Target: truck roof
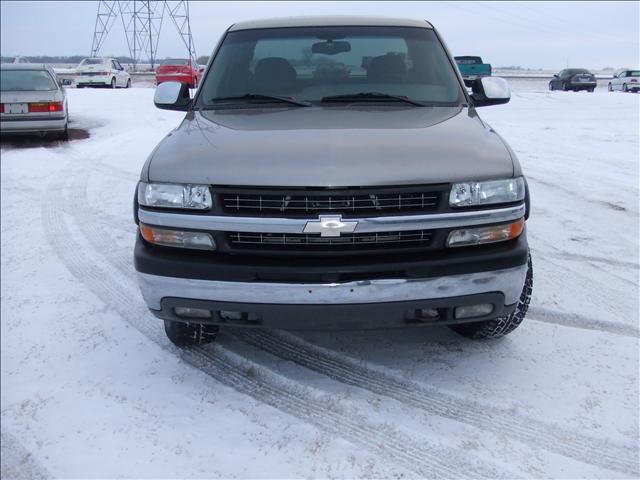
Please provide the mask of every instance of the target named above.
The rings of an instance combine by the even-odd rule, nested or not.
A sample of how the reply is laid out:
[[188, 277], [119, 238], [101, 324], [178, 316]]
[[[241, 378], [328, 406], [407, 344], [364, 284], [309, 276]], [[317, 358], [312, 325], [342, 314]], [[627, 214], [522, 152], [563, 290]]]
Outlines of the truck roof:
[[229, 31], [270, 28], [305, 27], [330, 26], [380, 26], [433, 28], [431, 24], [425, 20], [390, 18], [386, 17], [364, 16], [299, 16], [297, 17], [286, 17], [247, 21], [240, 22], [233, 25], [229, 28]]

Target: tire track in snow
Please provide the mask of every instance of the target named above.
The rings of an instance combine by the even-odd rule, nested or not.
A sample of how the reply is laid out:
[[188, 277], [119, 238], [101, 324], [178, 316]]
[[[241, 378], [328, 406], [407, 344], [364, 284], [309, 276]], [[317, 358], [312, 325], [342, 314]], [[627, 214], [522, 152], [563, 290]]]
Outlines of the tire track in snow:
[[604, 468], [637, 475], [639, 466], [633, 459], [638, 455], [631, 444], [627, 447], [607, 440], [588, 436], [533, 418], [515, 414], [511, 411], [494, 405], [488, 406], [466, 400], [380, 370], [367, 367], [351, 358], [313, 344], [291, 334], [250, 329], [243, 330], [237, 329], [235, 336], [244, 341], [271, 354], [300, 365], [341, 382], [392, 398], [420, 410], [427, 415], [436, 415], [509, 437], [530, 445], [568, 457], [581, 462]]
[[532, 320], [564, 326], [611, 333], [618, 335], [636, 338], [640, 338], [640, 330], [632, 325], [615, 322], [599, 320], [572, 313], [565, 313], [544, 307], [530, 306], [528, 314]]
[[[514, 439], [582, 462], [617, 471], [637, 473], [637, 465], [628, 459], [633, 456], [633, 449], [609, 441], [586, 436], [536, 419], [523, 416], [514, 416], [513, 412], [494, 406], [488, 407], [462, 399], [379, 370], [366, 367], [349, 358], [305, 341], [293, 335], [256, 330], [240, 331], [234, 334], [245, 342], [261, 349], [272, 355], [291, 361], [303, 367], [317, 372], [342, 383], [352, 385], [371, 392], [391, 398], [418, 409], [428, 415], [436, 415]], [[129, 276], [133, 274], [132, 263], [116, 252], [110, 252], [108, 240], [96, 227], [80, 204], [71, 208], [85, 236], [98, 252], [107, 252], [108, 260], [122, 273]], [[84, 193], [78, 197], [83, 198], [86, 191], [88, 174], [76, 176], [72, 191]]]
[[[454, 478], [464, 472], [473, 477], [491, 478], [502, 477], [512, 478], [514, 475], [477, 461], [471, 463], [462, 456], [467, 452], [431, 444], [427, 438], [417, 438], [398, 431], [392, 425], [374, 421], [361, 414], [348, 411], [330, 395], [321, 396], [307, 388], [293, 382], [261, 365], [224, 350], [221, 346], [178, 349], [170, 345], [160, 327], [160, 322], [151, 315], [138, 297], [137, 287], [128, 276], [119, 281], [122, 275], [86, 254], [81, 246], [74, 241], [72, 233], [58, 207], [51, 202], [43, 202], [42, 217], [45, 234], [49, 243], [68, 270], [99, 299], [145, 336], [191, 365], [224, 384], [330, 434], [343, 438], [368, 451], [389, 458], [398, 465], [421, 476]], [[113, 249], [102, 248], [101, 241], [109, 243], [103, 232], [91, 229], [93, 224], [78, 217], [79, 224], [92, 239], [91, 244], [98, 254], [115, 259], [118, 270], [127, 263], [116, 259]], [[49, 192], [62, 189], [59, 179], [57, 184], [50, 186]], [[71, 210], [76, 214], [81, 211], [81, 205], [73, 205]], [[46, 194], [44, 198], [55, 198]]]

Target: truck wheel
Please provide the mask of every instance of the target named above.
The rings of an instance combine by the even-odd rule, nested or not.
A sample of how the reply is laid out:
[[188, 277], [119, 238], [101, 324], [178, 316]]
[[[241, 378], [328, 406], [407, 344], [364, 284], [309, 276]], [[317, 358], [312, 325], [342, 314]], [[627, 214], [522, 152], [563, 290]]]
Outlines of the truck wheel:
[[527, 273], [524, 286], [519, 299], [515, 310], [510, 314], [489, 321], [452, 325], [449, 327], [461, 335], [470, 338], [475, 339], [498, 338], [508, 334], [517, 328], [524, 319], [528, 309], [532, 292], [533, 278], [532, 264], [531, 257], [529, 256]]
[[213, 342], [218, 334], [219, 326], [195, 323], [177, 322], [166, 320], [164, 322], [166, 334], [173, 344], [179, 347], [194, 346], [202, 345]]

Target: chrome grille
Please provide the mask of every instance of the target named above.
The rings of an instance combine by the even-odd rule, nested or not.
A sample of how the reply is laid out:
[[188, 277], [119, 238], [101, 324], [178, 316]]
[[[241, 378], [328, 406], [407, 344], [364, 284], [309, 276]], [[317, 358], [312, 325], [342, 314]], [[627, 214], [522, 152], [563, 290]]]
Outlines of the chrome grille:
[[438, 208], [441, 192], [432, 190], [390, 191], [319, 192], [308, 191], [300, 192], [266, 193], [240, 192], [220, 192], [221, 205], [226, 212], [237, 214], [249, 214], [275, 216], [316, 215], [322, 213], [340, 213], [344, 215], [388, 215], [432, 211]]
[[312, 234], [295, 234], [239, 232], [228, 232], [227, 237], [230, 246], [234, 248], [275, 251], [312, 251], [317, 250], [324, 251], [349, 250], [386, 249], [420, 247], [428, 247], [432, 239], [432, 232], [425, 230], [363, 233], [344, 234], [339, 237], [323, 237]]

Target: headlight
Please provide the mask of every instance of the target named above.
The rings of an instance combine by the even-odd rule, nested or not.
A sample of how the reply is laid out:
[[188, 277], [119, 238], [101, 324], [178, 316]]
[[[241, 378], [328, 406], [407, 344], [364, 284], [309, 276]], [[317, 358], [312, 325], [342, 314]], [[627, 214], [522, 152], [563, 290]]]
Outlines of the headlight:
[[216, 243], [210, 234], [206, 232], [188, 231], [184, 231], [154, 227], [141, 223], [139, 225], [141, 236], [148, 242], [152, 244], [171, 247], [175, 247], [202, 250], [216, 250]]
[[453, 207], [473, 206], [503, 203], [509, 203], [523, 200], [525, 192], [524, 181], [523, 177], [512, 178], [511, 179], [486, 181], [478, 182], [466, 182], [453, 184], [449, 198], [449, 204]]
[[506, 224], [484, 227], [463, 229], [451, 231], [446, 242], [447, 247], [459, 247], [495, 243], [510, 240], [518, 237], [522, 232], [524, 228], [524, 220], [520, 219], [510, 224]]
[[206, 210], [212, 208], [212, 197], [208, 186], [204, 185], [184, 184], [145, 183], [141, 181], [138, 186], [138, 201], [140, 205], [151, 207]]

